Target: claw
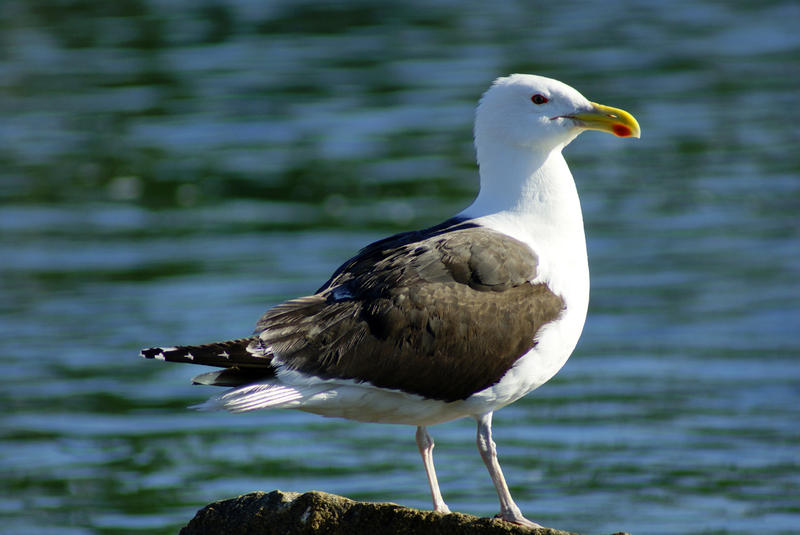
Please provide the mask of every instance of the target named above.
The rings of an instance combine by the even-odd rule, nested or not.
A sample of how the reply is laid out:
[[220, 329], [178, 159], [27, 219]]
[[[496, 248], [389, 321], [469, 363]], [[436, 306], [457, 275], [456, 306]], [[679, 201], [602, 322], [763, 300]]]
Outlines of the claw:
[[508, 522], [530, 528], [544, 528], [544, 526], [531, 521], [527, 519], [520, 514], [514, 514], [509, 512], [505, 514], [499, 513], [494, 517]]

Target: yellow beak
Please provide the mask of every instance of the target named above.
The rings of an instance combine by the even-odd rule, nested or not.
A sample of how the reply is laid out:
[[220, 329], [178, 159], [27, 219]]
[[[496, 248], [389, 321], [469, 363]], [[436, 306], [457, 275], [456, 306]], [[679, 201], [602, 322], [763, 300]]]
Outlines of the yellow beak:
[[601, 131], [608, 132], [620, 137], [631, 137], [640, 138], [641, 131], [638, 123], [634, 117], [626, 111], [592, 102], [593, 109], [590, 111], [579, 113], [569, 116], [579, 124], [582, 128]]

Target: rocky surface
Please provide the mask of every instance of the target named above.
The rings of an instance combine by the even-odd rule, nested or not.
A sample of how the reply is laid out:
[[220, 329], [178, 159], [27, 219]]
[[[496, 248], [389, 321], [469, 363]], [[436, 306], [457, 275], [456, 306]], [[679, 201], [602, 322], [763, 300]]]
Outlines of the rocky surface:
[[358, 502], [339, 496], [316, 491], [303, 493], [274, 491], [268, 493], [255, 492], [207, 505], [180, 531], [180, 535], [350, 535], [369, 534], [392, 535], [575, 535], [555, 529], [529, 529], [499, 520], [457, 513], [445, 515], [405, 507], [390, 503]]

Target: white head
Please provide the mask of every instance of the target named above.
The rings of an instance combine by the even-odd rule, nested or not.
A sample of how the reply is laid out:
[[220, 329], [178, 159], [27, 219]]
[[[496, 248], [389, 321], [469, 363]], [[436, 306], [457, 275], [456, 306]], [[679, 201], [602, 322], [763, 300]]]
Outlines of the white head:
[[516, 147], [546, 154], [555, 149], [560, 150], [584, 130], [591, 129], [601, 130], [625, 137], [630, 136], [639, 137], [640, 129], [634, 118], [626, 112], [591, 102], [573, 88], [557, 80], [529, 74], [513, 74], [507, 77], [498, 78], [483, 96], [477, 109], [475, 124], [475, 142], [480, 162], [483, 148], [499, 143], [511, 147]]

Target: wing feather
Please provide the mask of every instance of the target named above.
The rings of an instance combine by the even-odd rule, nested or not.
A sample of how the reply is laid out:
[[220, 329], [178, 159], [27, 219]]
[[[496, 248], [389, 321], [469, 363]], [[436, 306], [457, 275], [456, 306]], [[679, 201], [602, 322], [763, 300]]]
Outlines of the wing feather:
[[316, 295], [288, 301], [268, 311], [260, 320], [256, 331], [260, 344], [274, 355], [273, 364], [326, 378], [355, 379], [386, 388], [397, 389], [447, 401], [462, 399], [499, 381], [516, 360], [534, 346], [537, 330], [562, 314], [563, 300], [542, 284], [531, 284], [537, 272], [537, 257], [528, 246], [496, 231], [459, 221], [448, 226], [397, 235], [368, 246], [334, 273]]

